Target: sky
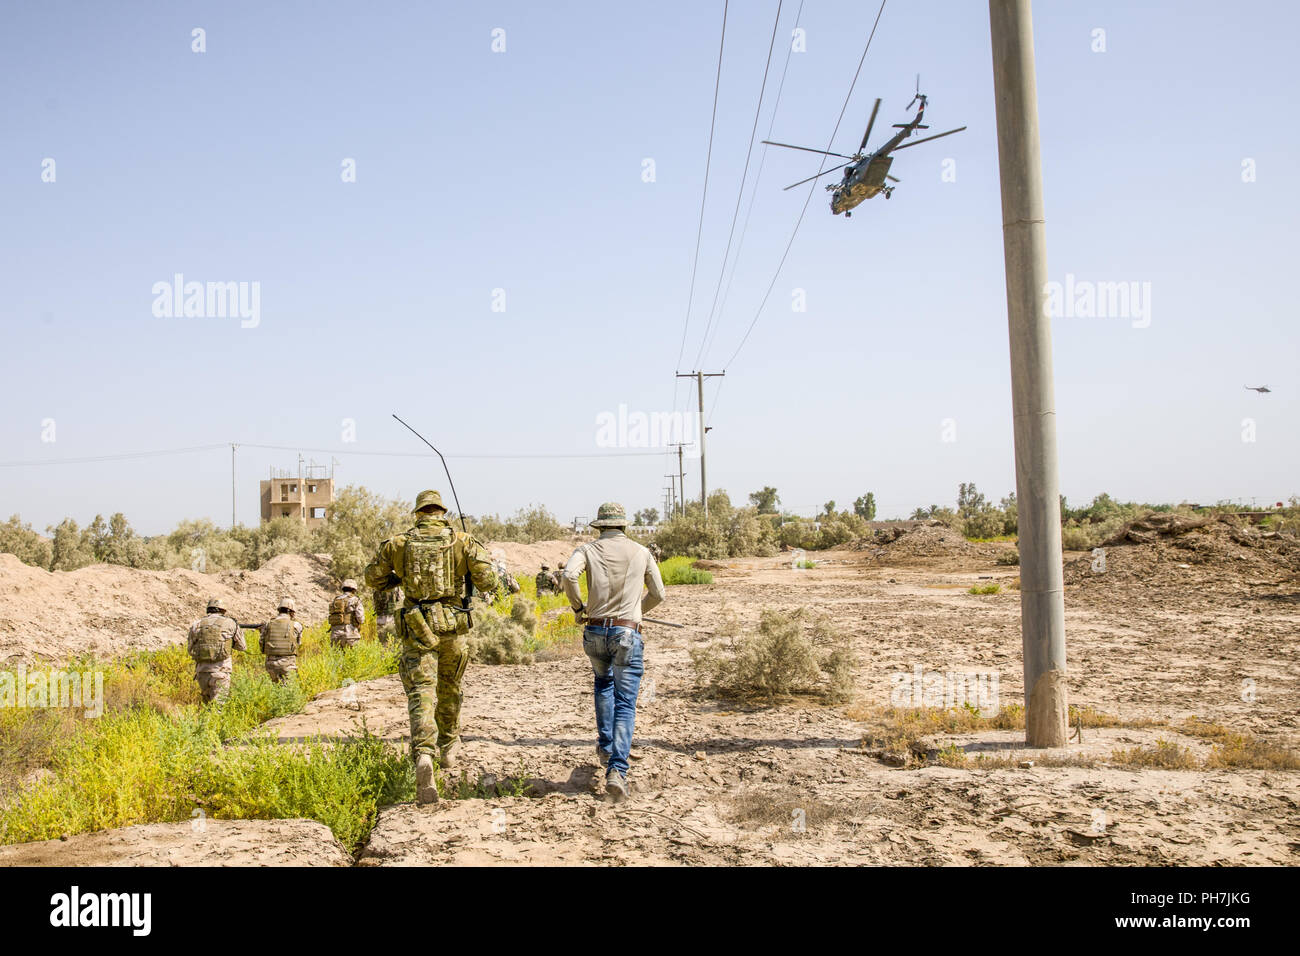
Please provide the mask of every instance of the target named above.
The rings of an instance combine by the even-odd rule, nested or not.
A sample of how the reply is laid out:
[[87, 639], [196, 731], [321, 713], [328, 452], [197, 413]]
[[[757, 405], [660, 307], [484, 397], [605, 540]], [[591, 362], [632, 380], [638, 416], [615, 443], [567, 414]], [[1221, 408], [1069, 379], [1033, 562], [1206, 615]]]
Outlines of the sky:
[[[439, 463], [390, 416], [398, 413], [447, 454], [464, 511], [484, 515], [542, 503], [563, 519], [592, 515], [603, 500], [660, 508], [677, 457], [650, 436], [607, 426], [621, 415], [670, 415], [696, 439], [695, 369], [727, 374], [706, 380], [708, 486], [743, 501], [751, 490], [775, 485], [785, 507], [807, 513], [873, 491], [882, 518], [952, 501], [963, 480], [996, 499], [1015, 489], [997, 151], [987, 5], [973, 0], [888, 0], [831, 150], [853, 152], [876, 96], [884, 99], [870, 146], [906, 119], [918, 72], [933, 133], [965, 124], [964, 132], [896, 154], [897, 192], [865, 202], [850, 219], [831, 215], [826, 191], [781, 188], [818, 171], [817, 155], [759, 145], [761, 139], [827, 147], [879, 7], [829, 0], [729, 3], [714, 131], [708, 148], [724, 3], [111, 3], [6, 3], [0, 16], [0, 266], [4, 415], [0, 417], [0, 518], [17, 513], [37, 527], [121, 511], [146, 535], [198, 516], [229, 523], [233, 442], [238, 521], [257, 523], [257, 482], [273, 469], [336, 462], [338, 482], [410, 500], [421, 487], [447, 488]], [[1300, 493], [1295, 300], [1290, 284], [1300, 200], [1294, 3], [1039, 2], [1034, 19], [1049, 275], [1066, 288], [1134, 282], [1126, 314], [1090, 317], [1065, 308], [1052, 321], [1062, 492], [1077, 505], [1104, 491], [1121, 500], [1274, 502]], [[241, 315], [167, 315], [175, 275], [187, 283], [240, 283], [259, 305]], [[699, 496], [699, 459], [690, 449], [685, 493]]]

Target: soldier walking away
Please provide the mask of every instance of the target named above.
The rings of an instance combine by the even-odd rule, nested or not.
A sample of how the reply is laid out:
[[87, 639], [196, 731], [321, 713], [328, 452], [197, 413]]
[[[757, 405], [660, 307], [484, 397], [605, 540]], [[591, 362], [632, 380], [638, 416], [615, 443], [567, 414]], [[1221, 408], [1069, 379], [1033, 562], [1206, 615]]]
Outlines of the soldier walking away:
[[[584, 620], [583, 647], [593, 668], [598, 762], [607, 768], [605, 797], [614, 804], [628, 799], [627, 779], [637, 700], [643, 668], [642, 614], [663, 602], [666, 593], [660, 572], [648, 549], [626, 537], [627, 518], [624, 508], [616, 502], [602, 503], [591, 526], [600, 530], [597, 540], [578, 546], [566, 563], [560, 581], [578, 620]], [[588, 598], [584, 606], [579, 582], [583, 573], [587, 574]]]
[[400, 585], [388, 588], [382, 588], [374, 591], [374, 601], [377, 635], [380, 642], [385, 646], [392, 640], [397, 639], [397, 630], [395, 620], [395, 615], [401, 607], [404, 600], [404, 595]]
[[403, 644], [398, 668], [408, 700], [412, 757], [415, 763], [418, 803], [437, 802], [433, 756], [438, 753], [440, 767], [450, 770], [458, 765], [459, 721], [462, 699], [461, 683], [469, 656], [466, 636], [472, 623], [464, 605], [466, 576], [470, 578], [474, 588], [490, 594], [498, 586], [488, 551], [475, 537], [450, 527], [439, 491], [425, 489], [415, 499], [416, 526], [381, 543], [375, 557], [365, 570], [366, 583], [375, 590], [400, 585], [405, 597], [397, 618], [397, 630]]
[[656, 542], [652, 541], [646, 546], [656, 564], [663, 562], [663, 555], [662, 550]]
[[342, 582], [341, 593], [332, 600], [329, 609], [330, 638], [335, 647], [345, 648], [355, 646], [361, 638], [360, 628], [365, 621], [365, 610], [360, 598], [357, 594], [357, 582], [349, 577]]
[[242, 631], [234, 619], [226, 615], [226, 602], [219, 597], [213, 596], [208, 599], [205, 616], [194, 622], [188, 630], [187, 649], [195, 664], [195, 678], [205, 703], [224, 698], [229, 692], [233, 670], [232, 649], [247, 650]]
[[536, 591], [539, 596], [550, 593], [558, 593], [559, 589], [557, 585], [556, 577], [551, 573], [547, 564], [542, 564], [541, 568], [535, 578], [535, 583]]
[[286, 596], [279, 603], [277, 615], [260, 628], [261, 647], [265, 657], [265, 667], [273, 682], [281, 683], [297, 670], [296, 659], [302, 636], [303, 625], [295, 620], [296, 606], [294, 599]]

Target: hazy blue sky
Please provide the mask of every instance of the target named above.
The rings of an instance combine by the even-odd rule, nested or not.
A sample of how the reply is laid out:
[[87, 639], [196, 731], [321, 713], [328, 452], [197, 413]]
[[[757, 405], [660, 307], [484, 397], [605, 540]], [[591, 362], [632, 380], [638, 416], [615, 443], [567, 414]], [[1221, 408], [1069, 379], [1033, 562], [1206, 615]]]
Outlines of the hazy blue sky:
[[[678, 367], [703, 178], [723, 3], [259, 3], [8, 3], [0, 17], [0, 277], [4, 328], [2, 461], [43, 461], [236, 441], [363, 452], [421, 450], [388, 415], [399, 412], [450, 454], [595, 454], [601, 413], [692, 409], [694, 394], [672, 374], [694, 369], [728, 237], [777, 2], [731, 2], [694, 310]], [[1038, 2], [1034, 9], [1050, 269], [1053, 280], [1150, 283], [1150, 319], [1060, 317], [1054, 323], [1062, 491], [1076, 503], [1104, 490], [1127, 500], [1281, 499], [1300, 492], [1294, 259], [1300, 198], [1294, 3]], [[882, 517], [953, 499], [958, 481], [973, 481], [993, 499], [1014, 488], [1002, 247], [987, 6], [978, 0], [889, 1], [833, 149], [852, 152], [876, 95], [884, 99], [873, 146], [900, 120], [919, 71], [933, 131], [966, 124], [968, 131], [897, 155], [898, 192], [863, 204], [851, 220], [831, 216], [820, 187], [753, 336], [729, 362], [768, 285], [807, 192], [780, 188], [817, 171], [816, 155], [770, 149], [733, 283], [702, 365], [726, 371], [709, 435], [709, 482], [739, 498], [769, 483], [797, 510], [875, 490]], [[121, 510], [146, 534], [189, 516], [229, 520], [229, 449], [135, 461], [0, 467], [0, 518], [16, 511], [37, 526]], [[537, 501], [568, 518], [613, 497], [633, 508], [661, 504], [666, 457], [452, 461], [467, 512], [507, 511]], [[821, 147], [832, 133], [877, 4], [806, 0], [806, 51], [792, 54], [772, 138]], [[155, 317], [154, 283], [186, 280], [260, 283], [260, 320]], [[394, 496], [445, 483], [436, 460], [341, 455], [338, 477]], [[256, 482], [272, 466], [296, 468], [295, 452], [242, 448], [238, 459], [239, 519], [257, 521]], [[758, 138], [765, 136], [799, 0], [785, 0]], [[193, 28], [206, 30], [206, 53], [191, 52]], [[356, 183], [341, 181], [343, 160], [356, 160]], [[957, 440], [942, 441], [943, 420], [954, 419]], [[44, 159], [55, 160], [55, 182], [42, 182]]]

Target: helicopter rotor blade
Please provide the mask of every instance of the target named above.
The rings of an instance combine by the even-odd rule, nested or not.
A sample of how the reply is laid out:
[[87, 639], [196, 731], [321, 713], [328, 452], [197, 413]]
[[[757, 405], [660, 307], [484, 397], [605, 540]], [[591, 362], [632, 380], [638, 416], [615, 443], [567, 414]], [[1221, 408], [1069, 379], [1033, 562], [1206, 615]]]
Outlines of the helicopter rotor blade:
[[901, 180], [891, 175], [887, 174], [886, 178], [896, 183], [900, 183]]
[[882, 100], [878, 97], [875, 101], [859, 150], [860, 153], [865, 149], [879, 109], [881, 105]]
[[895, 147], [895, 151], [907, 148], [960, 132], [968, 128], [964, 126], [959, 128], [917, 140]]
[[824, 175], [837, 171], [850, 164], [846, 162], [838, 166], [802, 180], [784, 188], [783, 191], [787, 191], [795, 187], [819, 178]]
[[804, 147], [795, 146], [790, 144], [779, 143], [773, 141], [763, 140], [762, 143], [816, 153], [846, 159], [851, 161], [854, 157], [836, 153]]

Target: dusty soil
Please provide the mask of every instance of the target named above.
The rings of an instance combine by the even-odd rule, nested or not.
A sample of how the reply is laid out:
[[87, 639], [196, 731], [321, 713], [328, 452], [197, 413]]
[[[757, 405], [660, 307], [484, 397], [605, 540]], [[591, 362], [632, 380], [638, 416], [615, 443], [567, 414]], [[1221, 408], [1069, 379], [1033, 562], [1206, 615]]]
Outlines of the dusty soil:
[[[533, 796], [444, 802], [436, 808], [386, 807], [359, 862], [363, 865], [454, 863], [743, 863], [952, 863], [1295, 864], [1300, 858], [1300, 773], [1292, 771], [1141, 771], [1107, 763], [1113, 750], [1173, 741], [1204, 758], [1211, 745], [1165, 728], [1089, 729], [1065, 754], [1102, 761], [1095, 767], [1043, 767], [1044, 753], [1025, 749], [1020, 733], [1003, 731], [935, 739], [977, 753], [1014, 758], [1011, 769], [893, 769], [860, 744], [866, 725], [847, 716], [857, 706], [888, 706], [893, 673], [966, 668], [999, 672], [1002, 704], [1022, 700], [1018, 594], [969, 595], [971, 584], [1013, 580], [1016, 573], [985, 556], [935, 559], [936, 568], [878, 566], [870, 555], [828, 551], [811, 570], [792, 570], [787, 557], [714, 563], [715, 585], [673, 588], [661, 615], [691, 625], [690, 630], [647, 629], [647, 662], [632, 770], [634, 801], [622, 808], [605, 805], [594, 754], [589, 668], [581, 654], [528, 666], [472, 667], [466, 677], [465, 736], [470, 782], [524, 778]], [[1071, 702], [1132, 720], [1201, 717], [1294, 747], [1300, 726], [1300, 603], [1195, 592], [1153, 606], [1139, 595], [1094, 606], [1078, 601], [1074, 587], [1067, 592]], [[712, 702], [694, 689], [688, 648], [707, 637], [724, 605], [752, 624], [763, 607], [810, 606], [852, 633], [861, 661], [855, 706], [829, 707], [807, 699], [767, 707]], [[407, 731], [404, 698], [396, 678], [386, 678], [320, 697], [305, 712], [271, 724], [282, 740], [353, 732], [363, 718], [371, 731], [400, 742]], [[1256, 680], [1254, 702], [1243, 700], [1241, 680]]]
[[278, 555], [257, 571], [224, 571], [209, 575], [189, 570], [154, 571], [99, 564], [69, 572], [52, 572], [24, 564], [12, 555], [0, 553], [0, 662], [9, 664], [41, 658], [61, 662], [88, 653], [104, 657], [183, 642], [189, 624], [204, 613], [204, 603], [213, 592], [227, 598], [230, 613], [240, 621], [263, 622], [284, 593], [294, 596], [298, 605], [298, 619], [309, 625], [325, 619], [333, 585], [326, 555]]
[[578, 545], [591, 539], [591, 535], [580, 535], [564, 539], [540, 541], [530, 544], [515, 542], [487, 542], [488, 550], [501, 557], [512, 574], [516, 576], [527, 575], [530, 579], [539, 571], [541, 564], [546, 563], [553, 569], [563, 565]]
[[65, 840], [54, 840], [0, 847], [0, 866], [349, 866], [353, 859], [334, 838], [328, 827], [313, 820], [210, 820], [191, 822], [142, 825], [72, 836]]
[[[695, 864], [1296, 864], [1300, 859], [1300, 771], [1134, 769], [1110, 761], [1113, 750], [1173, 741], [1204, 757], [1210, 744], [1166, 728], [1084, 729], [1084, 739], [1050, 755], [1026, 749], [1018, 732], [1001, 731], [934, 739], [931, 743], [1007, 759], [1008, 767], [895, 769], [862, 741], [868, 726], [851, 715], [890, 705], [894, 674], [973, 669], [998, 673], [1001, 704], [1022, 701], [1018, 568], [995, 565], [999, 545], [894, 558], [846, 549], [812, 555], [814, 569], [794, 570], [789, 556], [716, 562], [711, 586], [674, 587], [656, 615], [688, 625], [683, 631], [648, 625], [646, 663], [631, 774], [633, 800], [620, 807], [605, 805], [595, 755], [589, 666], [577, 650], [530, 666], [472, 666], [466, 676], [463, 722], [467, 780], [487, 787], [521, 778], [530, 794], [383, 808], [360, 865], [453, 863]], [[1278, 582], [1282, 571], [1260, 585], [1250, 576], [1144, 589], [1140, 574], [1066, 586], [1070, 702], [1132, 721], [1202, 718], [1294, 748], [1300, 740], [1300, 586]], [[695, 687], [689, 650], [709, 637], [726, 609], [753, 628], [762, 609], [804, 607], [826, 616], [850, 635], [860, 660], [853, 703], [831, 707], [812, 699], [745, 705], [711, 700]], [[323, 694], [300, 713], [267, 725], [285, 742], [315, 735], [342, 736], [361, 725], [395, 742], [406, 739], [405, 697], [395, 676]], [[1107, 568], [1134, 566], [1149, 543], [1111, 545]], [[1045, 766], [1046, 760], [1073, 755], [1097, 766]], [[1001, 583], [1002, 593], [971, 596], [968, 587]]]

